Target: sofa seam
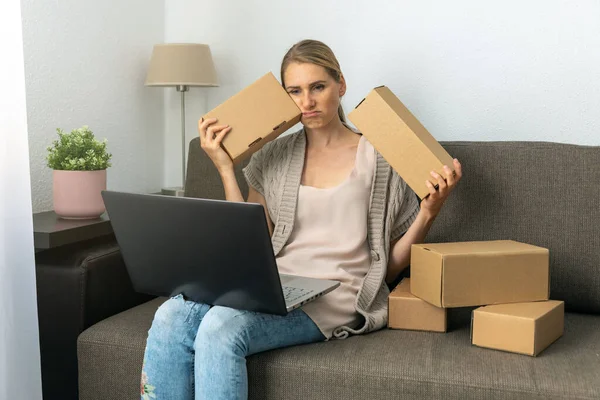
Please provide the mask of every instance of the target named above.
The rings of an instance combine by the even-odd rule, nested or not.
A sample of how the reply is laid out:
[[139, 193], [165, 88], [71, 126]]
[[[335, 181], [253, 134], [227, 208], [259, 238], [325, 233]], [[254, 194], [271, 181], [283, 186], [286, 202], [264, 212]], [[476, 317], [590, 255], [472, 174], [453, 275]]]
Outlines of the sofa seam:
[[82, 345], [92, 344], [97, 345], [102, 347], [119, 348], [125, 348], [129, 350], [135, 350], [137, 351], [141, 349], [138, 347], [134, 347], [123, 345], [111, 344], [103, 342], [97, 341], [92, 340], [91, 342], [90, 340], [80, 341], [78, 340], [77, 346], [79, 351], [79, 346]]
[[94, 261], [97, 259], [115, 254], [115, 253], [120, 252], [120, 249], [117, 245], [117, 248], [105, 253], [92, 256], [87, 256], [82, 260], [81, 264], [83, 267], [84, 263], [86, 266], [90, 261]]
[[85, 268], [80, 268], [80, 280], [79, 285], [80, 309], [79, 311], [80, 317], [78, 330], [80, 333], [85, 325], [86, 313], [86, 290], [87, 284], [86, 282], [87, 272]]
[[477, 146], [495, 147], [499, 145], [512, 146], [517, 148], [544, 149], [549, 149], [557, 147], [556, 145], [574, 147], [584, 150], [592, 150], [600, 146], [565, 143], [542, 141], [496, 141], [440, 141], [441, 146], [458, 146], [462, 147]]

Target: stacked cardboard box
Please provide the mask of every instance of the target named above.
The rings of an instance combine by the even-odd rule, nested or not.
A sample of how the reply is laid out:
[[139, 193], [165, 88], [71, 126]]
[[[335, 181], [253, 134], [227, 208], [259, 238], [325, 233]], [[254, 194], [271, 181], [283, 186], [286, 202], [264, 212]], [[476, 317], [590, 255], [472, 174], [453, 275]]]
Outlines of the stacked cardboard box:
[[410, 290], [410, 279], [405, 277], [389, 295], [388, 320], [388, 327], [395, 329], [420, 330], [425, 331], [446, 332], [447, 328], [447, 309], [437, 307], [413, 295]]
[[471, 337], [473, 345], [531, 355], [536, 355], [562, 335], [564, 319], [564, 302], [549, 300], [549, 251], [544, 248], [509, 240], [495, 241], [425, 244], [413, 245], [411, 251], [411, 293], [434, 306], [446, 308], [455, 307], [484, 306], [473, 310], [471, 328]]
[[471, 328], [471, 340], [473, 345], [535, 356], [563, 335], [564, 325], [564, 301], [549, 300], [549, 276], [548, 249], [507, 240], [500, 241], [426, 244], [413, 245], [411, 252], [411, 279], [405, 278], [389, 295], [389, 328], [445, 332], [447, 328], [447, 309], [453, 307], [483, 306], [472, 311]]
[[[411, 253], [411, 280], [404, 279], [389, 297], [389, 328], [445, 332], [447, 328], [447, 308], [482, 306], [472, 312], [471, 334], [472, 343], [478, 346], [532, 355], [536, 355], [563, 334], [564, 302], [549, 300], [549, 253], [547, 249], [510, 240], [412, 245]], [[430, 194], [424, 181], [431, 180], [430, 171], [435, 171], [445, 178], [444, 165], [453, 168], [452, 158], [425, 128], [386, 86], [376, 88], [349, 114], [349, 118], [421, 199]]]
[[472, 344], [483, 347], [536, 356], [555, 341], [562, 336], [564, 328], [564, 301], [550, 300], [546, 301], [495, 305], [481, 307], [473, 311], [471, 327], [471, 338]]

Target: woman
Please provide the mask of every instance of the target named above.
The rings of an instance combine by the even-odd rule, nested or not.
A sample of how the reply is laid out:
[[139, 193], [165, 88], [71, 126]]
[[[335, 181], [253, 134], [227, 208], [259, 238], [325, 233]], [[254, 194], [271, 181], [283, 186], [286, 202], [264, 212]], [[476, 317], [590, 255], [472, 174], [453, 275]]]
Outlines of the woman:
[[[270, 315], [186, 301], [180, 294], [166, 302], [157, 310], [148, 338], [142, 376], [142, 398], [205, 399], [246, 399], [248, 390], [246, 356], [267, 350], [321, 341], [374, 331], [386, 326], [388, 283], [393, 281], [409, 263], [411, 244], [422, 242], [447, 197], [462, 176], [460, 163], [454, 159], [455, 176], [445, 165], [446, 180], [433, 171], [431, 181], [426, 182], [431, 194], [419, 204], [414, 193], [364, 137], [350, 129], [346, 124], [340, 101], [346, 90], [346, 83], [334, 54], [325, 44], [310, 39], [295, 44], [284, 57], [281, 67], [281, 83], [302, 111], [302, 130], [269, 143], [253, 155], [244, 173], [249, 186], [248, 202], [260, 203], [264, 206], [279, 271], [284, 273], [340, 280], [342, 285], [330, 293], [284, 316]], [[244, 201], [234, 174], [233, 162], [219, 145], [231, 128], [209, 119], [199, 121], [200, 144], [220, 172], [228, 201]]]

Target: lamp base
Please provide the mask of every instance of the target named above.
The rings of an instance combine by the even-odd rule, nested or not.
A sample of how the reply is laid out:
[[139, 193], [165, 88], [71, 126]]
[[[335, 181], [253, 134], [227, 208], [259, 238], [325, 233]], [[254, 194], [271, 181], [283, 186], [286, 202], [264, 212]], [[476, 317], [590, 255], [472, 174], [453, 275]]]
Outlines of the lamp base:
[[162, 188], [161, 190], [161, 194], [163, 195], [180, 197], [184, 197], [184, 188], [180, 187], [168, 187], [166, 188]]

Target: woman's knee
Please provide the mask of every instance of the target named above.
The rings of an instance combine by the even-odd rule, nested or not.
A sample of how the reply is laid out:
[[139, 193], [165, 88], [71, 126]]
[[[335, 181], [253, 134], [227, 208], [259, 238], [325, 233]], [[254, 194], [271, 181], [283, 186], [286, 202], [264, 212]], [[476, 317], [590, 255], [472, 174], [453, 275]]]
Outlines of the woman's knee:
[[187, 314], [185, 301], [181, 295], [179, 295], [169, 299], [162, 304], [157, 310], [154, 316], [153, 325], [165, 326], [169, 326], [183, 319], [187, 318]]
[[230, 347], [243, 353], [248, 351], [248, 345], [247, 328], [252, 322], [252, 313], [247, 311], [233, 309], [228, 307], [217, 306], [213, 306], [206, 314], [199, 327], [195, 342], [195, 346], [198, 351], [200, 349]]
[[182, 295], [177, 295], [164, 302], [156, 311], [149, 333], [149, 337], [159, 335], [165, 338], [179, 338], [189, 334], [191, 329], [194, 333], [203, 315], [208, 309], [207, 305], [197, 303], [185, 300]]

